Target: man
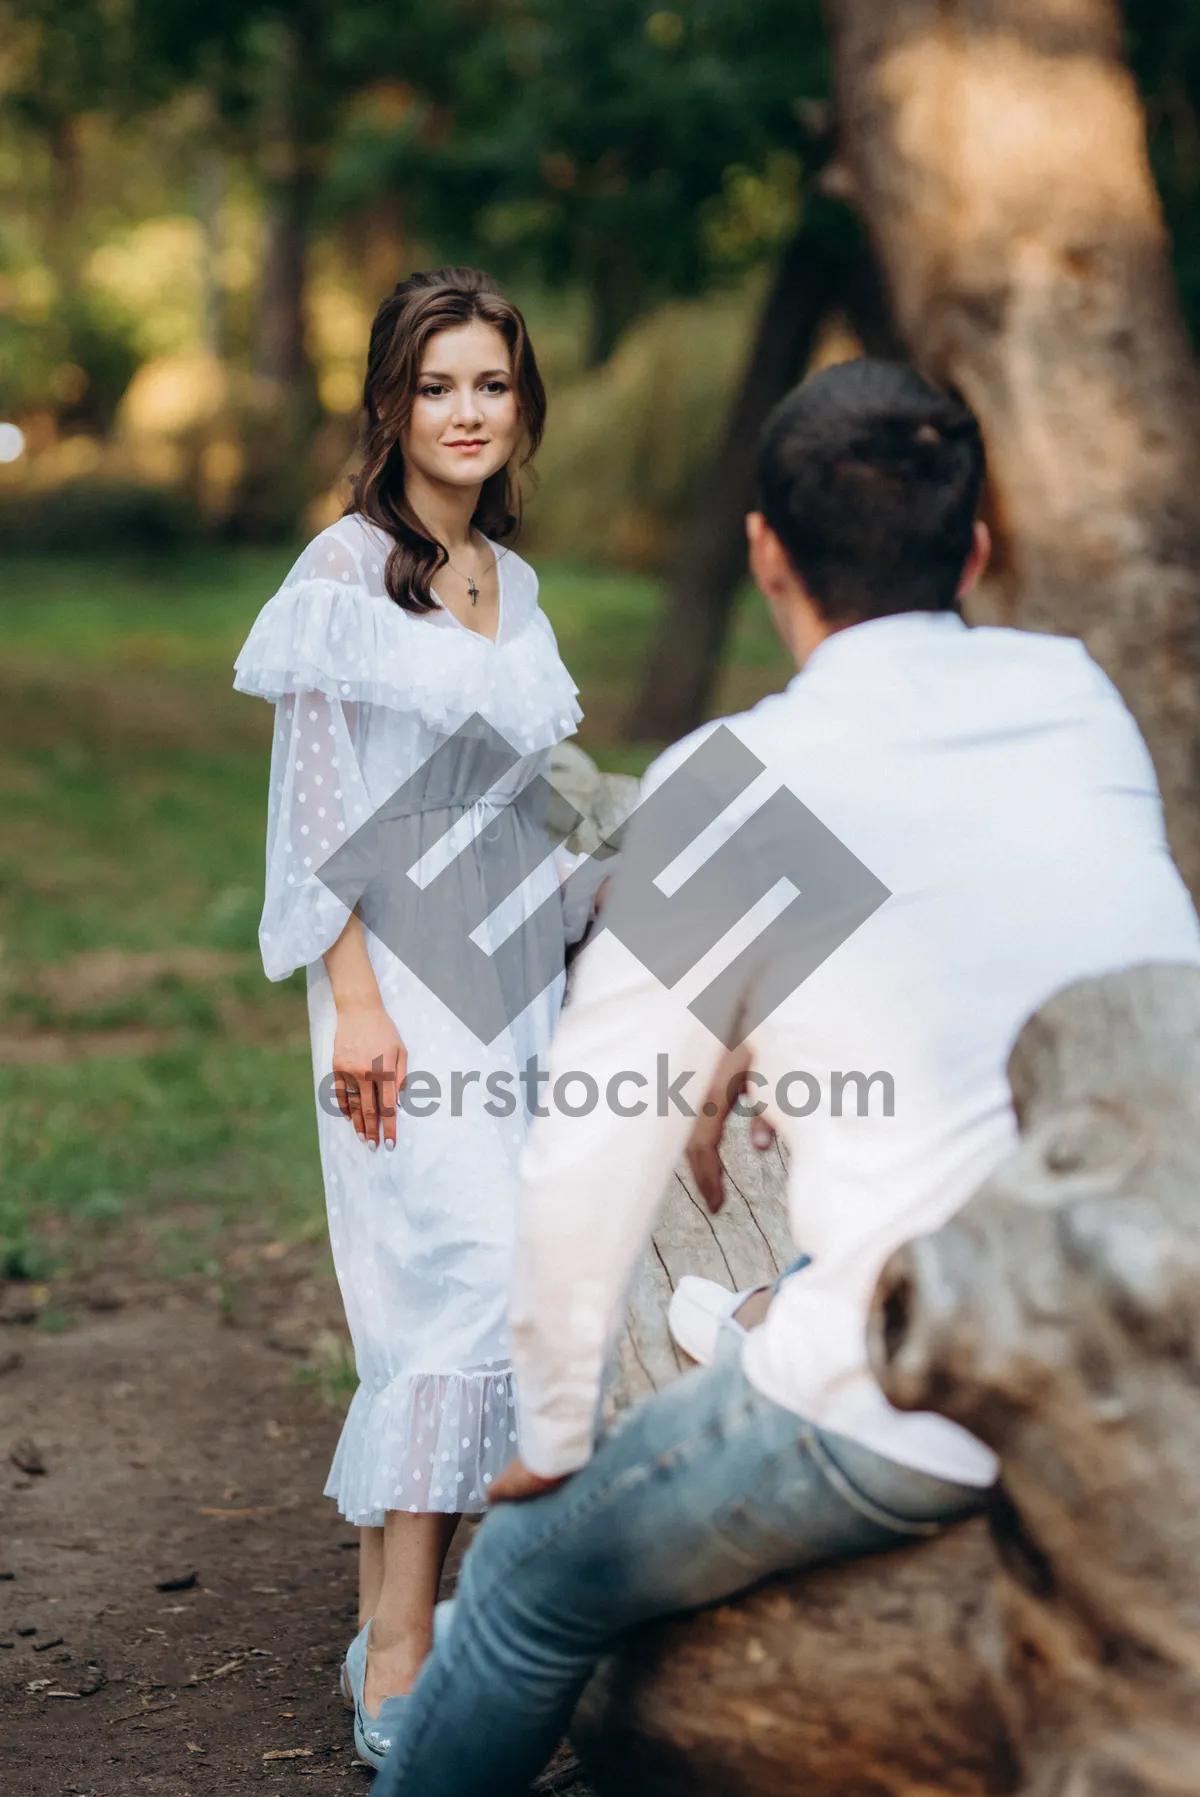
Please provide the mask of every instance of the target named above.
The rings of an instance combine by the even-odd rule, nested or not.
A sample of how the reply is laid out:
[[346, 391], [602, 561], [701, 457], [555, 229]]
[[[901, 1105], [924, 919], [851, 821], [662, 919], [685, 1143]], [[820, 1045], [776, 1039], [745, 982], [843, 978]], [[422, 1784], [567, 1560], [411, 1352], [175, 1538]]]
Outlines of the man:
[[[655, 763], [604, 913], [607, 928], [584, 952], [552, 1052], [549, 1091], [569, 1072], [608, 1096], [579, 1117], [576, 1094], [534, 1126], [527, 1149], [510, 1325], [522, 1407], [520, 1455], [491, 1493], [496, 1506], [466, 1557], [453, 1616], [418, 1679], [376, 1797], [500, 1797], [521, 1791], [553, 1749], [597, 1657], [621, 1631], [659, 1614], [712, 1602], [778, 1572], [915, 1538], [981, 1506], [998, 1469], [990, 1449], [944, 1417], [893, 1411], [868, 1369], [864, 1324], [877, 1272], [895, 1246], [948, 1220], [1008, 1150], [1015, 1136], [1004, 1063], [1021, 1021], [1063, 984], [1143, 960], [1200, 963], [1200, 928], [1166, 848], [1154, 772], [1134, 722], [1077, 641], [965, 625], [957, 605], [985, 566], [988, 534], [975, 520], [984, 466], [978, 427], [966, 408], [904, 367], [867, 360], [832, 368], [791, 393], [768, 423], [759, 460], [759, 509], [747, 519], [752, 571], [799, 671], [784, 691], [729, 722], [731, 737], [700, 731]], [[755, 1091], [791, 1150], [789, 1204], [794, 1237], [813, 1262], [788, 1278], [739, 1353], [679, 1379], [593, 1447], [593, 1415], [629, 1279], [695, 1110], [745, 1015]], [[720, 865], [737, 868], [749, 903], [795, 863], [785, 830], [756, 828], [759, 809], [779, 789], [825, 860], [793, 878], [799, 947], [784, 934], [788, 912], [735, 960], [742, 986], [714, 1024], [713, 985], [658, 977], [631, 949], [648, 909], [687, 902]], [[712, 828], [711, 856], [663, 899], [636, 890], [674, 808], [654, 804], [702, 761], [722, 811], [721, 745], [765, 768]], [[812, 968], [793, 990], [773, 988], [781, 964], [801, 966]], [[827, 896], [817, 916], [805, 883]], [[848, 867], [856, 896], [838, 899]]]

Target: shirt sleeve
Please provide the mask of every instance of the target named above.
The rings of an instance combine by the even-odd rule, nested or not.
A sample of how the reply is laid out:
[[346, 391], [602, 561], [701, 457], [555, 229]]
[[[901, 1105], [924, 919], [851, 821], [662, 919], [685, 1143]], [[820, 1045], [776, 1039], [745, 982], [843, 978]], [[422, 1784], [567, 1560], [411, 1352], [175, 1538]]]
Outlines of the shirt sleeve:
[[[629, 816], [599, 934], [584, 946], [575, 964], [572, 992], [551, 1042], [545, 1115], [534, 1120], [524, 1151], [510, 1317], [510, 1340], [520, 1398], [522, 1458], [544, 1478], [570, 1473], [588, 1461], [608, 1355], [623, 1321], [631, 1275], [647, 1243], [674, 1168], [726, 1050], [724, 1042], [688, 1006], [709, 943], [703, 891], [681, 900], [675, 946], [696, 945], [690, 973], [675, 965], [664, 979], [648, 969], [616, 931], [639, 918], [641, 884], [654, 874], [671, 841], [685, 850], [694, 838], [688, 815], [700, 799], [696, 821], [722, 813], [722, 800], [697, 784], [687, 797], [658, 791], [717, 727], [709, 724], [664, 752], [644, 774], [637, 809]], [[743, 915], [762, 880], [743, 852], [732, 864], [746, 885]], [[720, 832], [731, 835], [738, 817], [731, 811]], [[748, 986], [754, 971], [748, 961], [742, 971]]]
[[619, 852], [614, 852], [605, 858], [591, 852], [574, 852], [563, 842], [554, 848], [553, 860], [562, 898], [565, 941], [574, 945], [582, 940], [590, 923], [600, 885], [615, 872], [620, 860]]
[[[513, 1286], [510, 1304], [510, 1339], [520, 1398], [521, 1457], [541, 1477], [573, 1472], [590, 1458], [595, 1417], [609, 1349], [621, 1324], [629, 1280], [649, 1236], [670, 1175], [722, 1054], [721, 1042], [608, 931], [604, 931], [581, 951], [572, 1000], [562, 1014], [550, 1053], [547, 1115], [535, 1119], [524, 1151]], [[557, 1086], [567, 1106], [587, 1113], [571, 1117], [553, 1097]]]
[[352, 898], [341, 881], [336, 894], [319, 877], [322, 866], [370, 816], [371, 808], [354, 740], [367, 725], [371, 707], [342, 702], [319, 692], [296, 692], [277, 700], [271, 763], [266, 856], [265, 900], [259, 935], [264, 969], [269, 979], [278, 981], [319, 958], [338, 940], [352, 911]]

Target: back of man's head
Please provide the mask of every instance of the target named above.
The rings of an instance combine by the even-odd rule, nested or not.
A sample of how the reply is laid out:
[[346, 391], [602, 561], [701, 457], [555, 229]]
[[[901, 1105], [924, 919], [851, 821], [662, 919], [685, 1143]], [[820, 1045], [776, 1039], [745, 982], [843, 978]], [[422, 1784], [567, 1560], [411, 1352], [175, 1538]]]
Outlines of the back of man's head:
[[974, 523], [984, 472], [984, 453], [977, 420], [961, 400], [930, 385], [909, 365], [866, 358], [832, 366], [801, 384], [778, 405], [765, 426], [758, 459], [758, 505], [815, 605], [826, 620], [841, 625], [905, 611], [954, 609], [961, 574], [973, 544]]

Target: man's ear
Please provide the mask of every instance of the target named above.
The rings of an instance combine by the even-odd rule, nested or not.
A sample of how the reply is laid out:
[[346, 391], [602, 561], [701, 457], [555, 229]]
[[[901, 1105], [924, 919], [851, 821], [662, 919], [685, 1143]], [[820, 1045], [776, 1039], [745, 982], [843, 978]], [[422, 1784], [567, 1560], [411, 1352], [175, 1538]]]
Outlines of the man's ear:
[[767, 598], [781, 597], [795, 580], [781, 542], [760, 511], [750, 511], [745, 520], [749, 549], [749, 564], [751, 573], [759, 589]]
[[982, 519], [977, 519], [974, 526], [974, 542], [962, 569], [956, 596], [961, 599], [967, 596], [975, 587], [987, 568], [991, 556], [992, 542], [989, 527]]

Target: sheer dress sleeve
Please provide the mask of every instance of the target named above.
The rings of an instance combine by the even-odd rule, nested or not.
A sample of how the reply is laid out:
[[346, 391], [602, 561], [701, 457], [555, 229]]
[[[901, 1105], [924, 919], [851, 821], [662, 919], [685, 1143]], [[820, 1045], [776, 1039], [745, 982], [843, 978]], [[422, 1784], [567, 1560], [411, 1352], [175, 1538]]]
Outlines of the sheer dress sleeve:
[[280, 980], [320, 957], [339, 939], [352, 908], [320, 880], [320, 867], [370, 815], [372, 809], [355, 746], [356, 733], [369, 725], [369, 709], [312, 691], [296, 693], [277, 701], [270, 776], [264, 908], [259, 932], [264, 969], [269, 979]]
[[538, 609], [536, 576], [517, 556], [505, 560], [504, 629], [500, 647], [444, 618], [418, 618], [402, 610], [386, 594], [384, 576], [388, 545], [364, 519], [345, 517], [309, 544], [255, 621], [235, 664], [235, 688], [273, 701], [276, 711], [269, 790], [265, 901], [259, 936], [265, 972], [275, 981], [317, 960], [337, 941], [356, 901], [343, 856], [335, 893], [319, 878], [322, 865], [367, 821], [388, 792], [369, 794], [366, 769], [378, 761], [375, 733], [386, 729], [389, 755], [398, 768], [481, 715], [523, 756], [537, 756], [572, 732], [581, 714], [548, 621]]

